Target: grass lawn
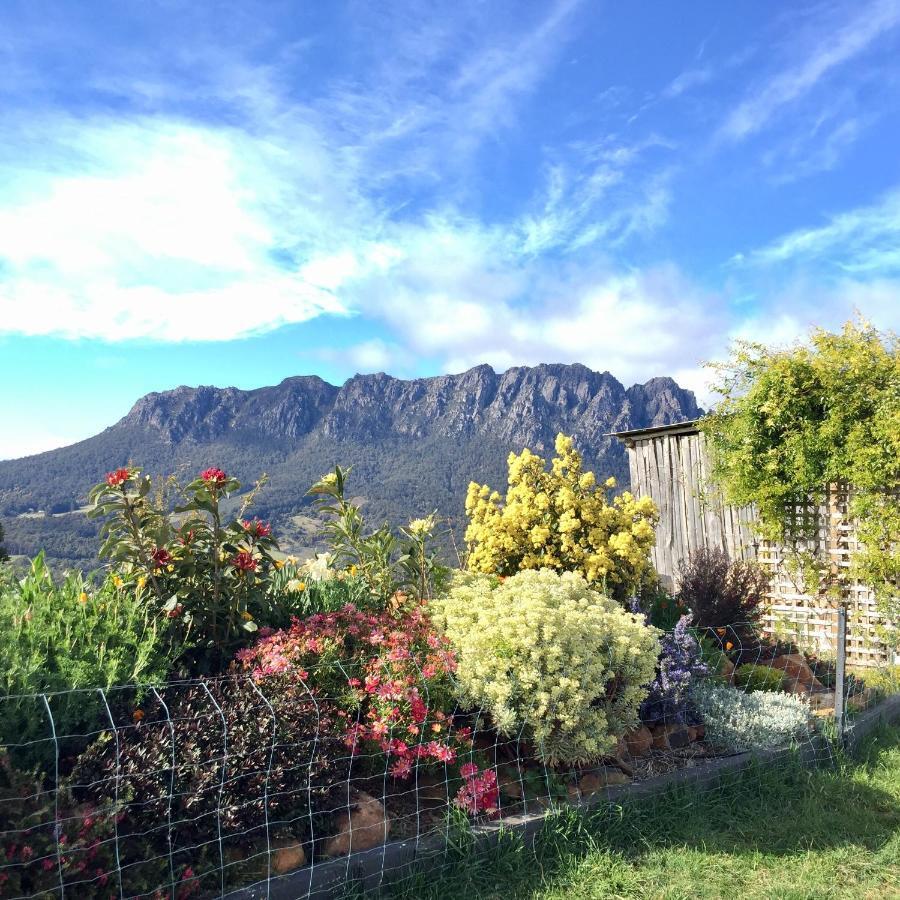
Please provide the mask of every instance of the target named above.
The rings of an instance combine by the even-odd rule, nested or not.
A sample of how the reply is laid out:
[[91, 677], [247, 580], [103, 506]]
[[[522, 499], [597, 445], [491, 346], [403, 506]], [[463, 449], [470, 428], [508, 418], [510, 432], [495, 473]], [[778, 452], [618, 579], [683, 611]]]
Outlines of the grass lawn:
[[525, 900], [587, 900], [591, 898], [857, 898], [900, 898], [900, 727], [880, 731], [862, 749], [856, 760], [844, 760], [828, 770], [808, 771], [792, 765], [753, 771], [726, 785], [696, 795], [680, 790], [638, 806], [579, 815], [570, 811], [559, 815], [543, 832], [535, 851], [525, 849], [512, 837], [497, 849], [477, 855], [460, 848], [444, 865], [435, 864], [382, 896], [397, 898], [521, 898]]

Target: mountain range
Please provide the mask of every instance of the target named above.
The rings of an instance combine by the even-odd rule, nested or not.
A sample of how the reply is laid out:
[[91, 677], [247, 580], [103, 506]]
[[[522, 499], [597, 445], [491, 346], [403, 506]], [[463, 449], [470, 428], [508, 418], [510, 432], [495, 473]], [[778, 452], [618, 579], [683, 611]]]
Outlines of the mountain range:
[[353, 468], [349, 487], [374, 525], [386, 520], [399, 523], [437, 509], [460, 537], [464, 523], [463, 499], [470, 479], [505, 488], [507, 454], [527, 447], [545, 456], [551, 456], [557, 432], [572, 434], [588, 465], [600, 476], [614, 475], [622, 488], [629, 484], [625, 451], [609, 433], [696, 418], [701, 412], [692, 393], [665, 376], [626, 388], [608, 372], [599, 373], [579, 364], [512, 368], [500, 374], [484, 364], [461, 374], [403, 380], [383, 374], [356, 375], [338, 388], [315, 376], [289, 377], [276, 386], [255, 389], [182, 387], [141, 397], [125, 417], [101, 433], [73, 445], [16, 460], [0, 461], [0, 513], [10, 554], [31, 555], [44, 548], [49, 558], [62, 566], [90, 568], [96, 565], [96, 523], [83, 515], [87, 491], [111, 469], [137, 463], [151, 474], [178, 473], [187, 478], [214, 464], [239, 478], [248, 489], [263, 471], [270, 477], [255, 502], [254, 513], [272, 521], [283, 548], [302, 553], [314, 545], [318, 525], [305, 494], [308, 486], [337, 463]]

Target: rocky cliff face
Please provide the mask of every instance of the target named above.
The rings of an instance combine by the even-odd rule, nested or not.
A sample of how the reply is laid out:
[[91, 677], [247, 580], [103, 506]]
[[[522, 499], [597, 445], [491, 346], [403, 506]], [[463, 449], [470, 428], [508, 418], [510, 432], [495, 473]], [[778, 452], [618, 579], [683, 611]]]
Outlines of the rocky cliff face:
[[250, 391], [202, 386], [197, 388], [181, 387], [162, 393], [151, 393], [140, 399], [119, 425], [154, 429], [167, 441], [174, 444], [186, 440], [200, 442], [213, 440], [234, 432], [256, 432], [273, 437], [295, 439], [309, 433], [332, 407], [339, 389], [315, 376], [288, 378], [277, 386]]
[[458, 438], [487, 437], [511, 445], [547, 449], [559, 431], [575, 433], [586, 449], [605, 443], [608, 432], [662, 424], [695, 417], [700, 413], [694, 395], [668, 378], [658, 378], [626, 389], [610, 373], [598, 373], [580, 365], [546, 365], [511, 368], [500, 375], [484, 364], [461, 374], [409, 380], [397, 379], [384, 374], [356, 375], [338, 389], [315, 376], [290, 378], [275, 386], [245, 392], [234, 388], [184, 387], [143, 397], [116, 427], [151, 428], [169, 443], [212, 441], [234, 433], [295, 440], [318, 431], [327, 438], [363, 442], [395, 437], [420, 438], [436, 435]]

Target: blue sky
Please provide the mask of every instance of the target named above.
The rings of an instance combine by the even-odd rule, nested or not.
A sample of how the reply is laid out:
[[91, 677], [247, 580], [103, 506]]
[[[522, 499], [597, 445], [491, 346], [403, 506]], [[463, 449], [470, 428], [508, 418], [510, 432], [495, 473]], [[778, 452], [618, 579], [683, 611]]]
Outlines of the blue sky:
[[630, 383], [666, 373], [704, 394], [703, 360], [719, 357], [734, 337], [791, 341], [814, 325], [837, 326], [857, 310], [884, 329], [900, 326], [900, 1], [833, 3], [622, 3], [569, 0], [533, 2], [214, 2], [5, 0], [0, 7], [0, 380], [0, 459], [87, 438], [125, 414], [138, 395], [183, 384], [259, 386], [311, 371], [338, 383], [356, 372], [385, 371], [402, 377], [543, 362], [582, 362]]

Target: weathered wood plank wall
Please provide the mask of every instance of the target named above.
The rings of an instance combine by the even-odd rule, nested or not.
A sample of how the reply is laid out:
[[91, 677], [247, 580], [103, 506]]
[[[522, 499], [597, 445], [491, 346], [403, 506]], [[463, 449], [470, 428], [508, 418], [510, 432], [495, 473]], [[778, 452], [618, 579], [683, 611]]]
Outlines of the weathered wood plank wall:
[[[736, 508], [725, 504], [709, 478], [709, 463], [702, 434], [693, 428], [674, 429], [622, 436], [627, 449], [633, 494], [650, 496], [660, 509], [660, 520], [651, 560], [669, 590], [677, 589], [679, 562], [700, 547], [723, 547], [733, 559], [758, 560], [772, 572], [772, 585], [764, 623], [767, 630], [827, 652], [833, 652], [837, 626], [836, 603], [814, 592], [790, 564], [785, 549], [761, 540], [751, 527], [755, 517], [753, 507]], [[826, 502], [818, 511], [810, 507], [796, 510], [798, 515], [817, 515], [819, 527], [817, 536], [797, 549], [826, 557], [835, 568], [848, 569], [858, 545], [847, 511], [848, 495], [846, 486], [833, 486]], [[868, 587], [848, 579], [843, 599], [849, 607], [848, 658], [857, 665], [879, 665], [885, 660], [885, 652], [876, 635], [877, 616], [874, 595]]]

